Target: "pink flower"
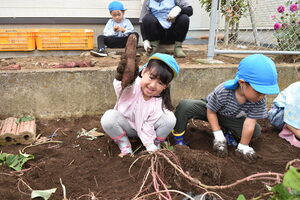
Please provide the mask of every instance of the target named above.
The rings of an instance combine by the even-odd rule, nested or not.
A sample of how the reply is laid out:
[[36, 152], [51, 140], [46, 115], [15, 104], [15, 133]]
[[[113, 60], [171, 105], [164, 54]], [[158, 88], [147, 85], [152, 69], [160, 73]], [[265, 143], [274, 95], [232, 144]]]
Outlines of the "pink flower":
[[298, 5], [296, 4], [291, 4], [290, 7], [290, 11], [294, 12], [298, 10]]
[[276, 19], [276, 15], [272, 15], [271, 17], [273, 21], [274, 20]]
[[299, 19], [298, 24], [300, 27], [300, 21]]
[[279, 30], [281, 28], [282, 24], [278, 23], [275, 23], [274, 25], [274, 29], [277, 30]]
[[285, 11], [285, 7], [281, 5], [277, 8], [277, 10], [279, 13], [283, 13]]

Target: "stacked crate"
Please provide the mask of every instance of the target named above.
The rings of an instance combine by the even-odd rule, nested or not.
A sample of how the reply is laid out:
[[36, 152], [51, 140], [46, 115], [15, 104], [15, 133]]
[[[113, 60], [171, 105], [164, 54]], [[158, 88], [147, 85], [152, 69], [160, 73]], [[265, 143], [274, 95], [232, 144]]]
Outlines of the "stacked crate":
[[36, 39], [37, 49], [40, 50], [88, 50], [93, 49], [93, 31], [89, 29], [39, 29], [39, 30], [36, 34]]
[[0, 29], [0, 51], [30, 51], [35, 50], [35, 30], [33, 29]]
[[93, 49], [93, 37], [94, 35], [93, 30], [89, 29], [0, 29], [0, 51], [32, 51], [36, 49], [39, 50], [89, 50]]

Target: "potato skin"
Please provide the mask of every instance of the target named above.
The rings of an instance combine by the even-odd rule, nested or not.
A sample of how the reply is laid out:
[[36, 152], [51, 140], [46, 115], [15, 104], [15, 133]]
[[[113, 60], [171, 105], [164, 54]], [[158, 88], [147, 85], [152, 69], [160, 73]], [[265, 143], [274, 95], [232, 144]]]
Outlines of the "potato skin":
[[139, 59], [136, 55], [137, 51], [137, 37], [133, 34], [131, 34], [128, 38], [125, 49], [125, 51], [121, 57], [120, 61], [117, 68], [117, 73], [115, 77], [117, 80], [121, 81], [122, 88], [126, 87], [134, 82], [138, 74], [138, 69]]

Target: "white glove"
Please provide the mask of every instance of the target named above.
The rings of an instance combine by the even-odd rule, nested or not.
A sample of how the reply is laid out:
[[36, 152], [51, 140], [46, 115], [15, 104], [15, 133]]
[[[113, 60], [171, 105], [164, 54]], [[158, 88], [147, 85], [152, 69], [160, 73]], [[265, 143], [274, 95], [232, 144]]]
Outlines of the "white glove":
[[150, 42], [151, 41], [146, 40], [142, 43], [144, 44], [144, 48], [146, 52], [151, 52], [152, 48]]
[[248, 145], [246, 145], [239, 143], [237, 149], [235, 151], [238, 155], [238, 156], [243, 158], [245, 160], [250, 163], [252, 163], [256, 161], [258, 157], [255, 152], [253, 148]]
[[180, 13], [182, 9], [178, 6], [175, 6], [169, 13], [167, 19], [169, 21], [174, 21], [175, 19]]
[[237, 149], [239, 151], [244, 154], [250, 153], [251, 154], [255, 153], [254, 149], [248, 145], [246, 145], [239, 143]]
[[217, 154], [217, 156], [222, 157], [226, 157], [228, 154], [226, 139], [224, 135], [222, 130], [217, 130], [219, 131], [213, 131], [214, 138], [215, 138], [213, 142], [213, 148], [214, 150]]
[[215, 140], [222, 142], [226, 142], [226, 139], [222, 130], [217, 130], [219, 131], [213, 131], [213, 133]]
[[159, 149], [155, 144], [150, 144], [146, 146], [146, 150], [150, 153], [155, 151]]

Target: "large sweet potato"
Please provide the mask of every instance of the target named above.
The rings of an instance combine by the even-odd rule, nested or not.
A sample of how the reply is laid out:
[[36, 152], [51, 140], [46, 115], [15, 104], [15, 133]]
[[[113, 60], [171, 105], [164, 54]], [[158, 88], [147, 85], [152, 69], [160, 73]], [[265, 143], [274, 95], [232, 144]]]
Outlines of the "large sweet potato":
[[[124, 70], [122, 73], [122, 88], [124, 88], [133, 82], [134, 82], [135, 79], [138, 71], [138, 65], [136, 57], [137, 49], [137, 39], [136, 35], [132, 34], [128, 37], [128, 38], [125, 49], [125, 56], [123, 55], [119, 64], [119, 65], [118, 69], [120, 66], [125, 64], [124, 69]], [[124, 62], [124, 58], [125, 60], [127, 62]]]

